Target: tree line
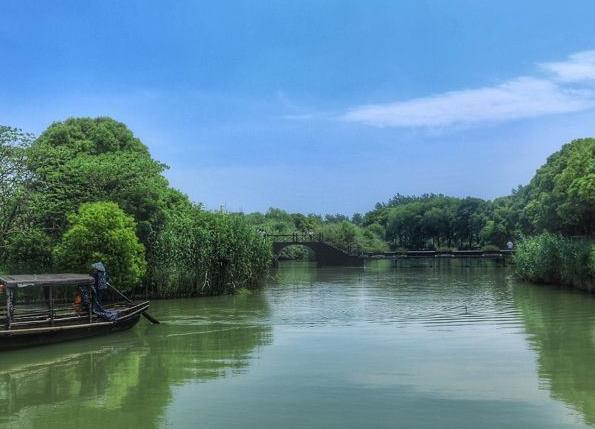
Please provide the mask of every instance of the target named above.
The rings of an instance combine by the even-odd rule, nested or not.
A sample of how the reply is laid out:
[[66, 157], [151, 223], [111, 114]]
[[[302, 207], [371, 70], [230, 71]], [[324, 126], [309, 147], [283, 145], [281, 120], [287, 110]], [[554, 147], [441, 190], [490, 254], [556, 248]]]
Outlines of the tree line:
[[[285, 234], [296, 232], [323, 233], [325, 240], [340, 248], [374, 252], [388, 249], [399, 250], [502, 249], [511, 241], [515, 247], [516, 271], [521, 278], [536, 282], [562, 284], [591, 289], [595, 281], [595, 247], [592, 242], [595, 232], [595, 139], [586, 138], [572, 141], [550, 156], [528, 184], [514, 189], [510, 195], [490, 200], [472, 197], [461, 198], [437, 194], [429, 194], [408, 196], [397, 194], [386, 202], [377, 203], [373, 209], [363, 214], [357, 213], [352, 216], [288, 213], [279, 209], [271, 209], [265, 213], [253, 213], [245, 216], [249, 222], [270, 233]], [[291, 258], [305, 258], [304, 249], [287, 249], [285, 256]]]
[[360, 243], [362, 247], [370, 249], [375, 246], [375, 242], [365, 242], [362, 237], [380, 239], [393, 249], [432, 249], [451, 248], [466, 249], [490, 246], [504, 247], [508, 241], [517, 241], [525, 237], [547, 232], [569, 236], [592, 237], [595, 231], [595, 139], [578, 139], [563, 146], [561, 150], [551, 155], [543, 166], [539, 168], [529, 184], [517, 188], [510, 195], [490, 200], [473, 197], [459, 198], [440, 194], [406, 195], [397, 194], [386, 202], [377, 203], [373, 209], [363, 214], [356, 213], [350, 218], [343, 215], [328, 215], [324, 216], [289, 213], [279, 209], [271, 209], [265, 214], [256, 213], [248, 215], [252, 222], [271, 232], [282, 233], [313, 231], [320, 232], [330, 229], [335, 225], [349, 225], [350, 234], [345, 234], [345, 239]]
[[134, 288], [142, 284], [150, 296], [189, 296], [222, 293], [255, 284], [267, 269], [270, 258], [270, 247], [259, 233], [240, 217], [207, 211], [170, 186], [163, 174], [167, 166], [152, 158], [146, 146], [123, 124], [109, 118], [96, 118], [74, 118], [54, 123], [38, 137], [7, 126], [0, 127], [0, 268], [11, 273], [30, 272], [36, 273], [69, 270], [87, 272], [91, 262], [101, 260], [106, 263], [114, 280], [122, 287]]
[[[525, 278], [553, 282], [571, 278], [570, 274], [538, 272], [537, 268], [561, 260], [560, 251], [550, 247], [562, 247], [562, 240], [586, 243], [580, 252], [572, 246], [564, 246], [584, 258], [574, 264], [595, 268], [595, 254], [591, 244], [595, 229], [595, 139], [581, 139], [572, 141], [550, 156], [527, 185], [518, 187], [511, 194], [491, 201], [473, 197], [462, 198], [436, 194], [409, 196], [398, 194], [365, 213], [351, 216], [290, 213], [273, 207], [265, 213], [231, 214], [208, 211], [171, 186], [163, 175], [168, 166], [152, 158], [146, 146], [123, 124], [109, 118], [73, 118], [53, 124], [38, 137], [7, 126], [0, 127], [0, 269], [14, 273], [65, 270], [85, 270], [91, 261], [102, 260], [110, 266], [113, 277], [123, 285], [134, 287], [142, 285], [151, 296], [188, 296], [229, 292], [237, 288], [255, 284], [265, 273], [271, 258], [271, 248], [265, 234], [323, 234], [324, 240], [343, 250], [355, 252], [379, 252], [391, 249], [466, 249], [504, 247], [509, 240], [519, 244], [519, 267], [525, 267], [521, 274]], [[308, 250], [289, 247], [284, 254], [290, 258], [308, 258]], [[579, 275], [588, 283], [591, 270]], [[542, 234], [554, 235], [557, 239], [541, 239]]]

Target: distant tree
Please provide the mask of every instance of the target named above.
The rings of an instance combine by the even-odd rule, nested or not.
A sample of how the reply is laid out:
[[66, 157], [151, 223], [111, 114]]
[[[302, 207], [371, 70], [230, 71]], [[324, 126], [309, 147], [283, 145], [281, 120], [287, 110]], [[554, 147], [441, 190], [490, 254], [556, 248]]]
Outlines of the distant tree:
[[351, 222], [357, 225], [362, 225], [363, 221], [363, 217], [361, 213], [355, 213], [352, 215]]
[[307, 233], [314, 231], [315, 227], [316, 227], [314, 219], [305, 215], [299, 213], [290, 214], [293, 222], [294, 227], [298, 232]]
[[326, 214], [324, 217], [324, 221], [328, 223], [340, 223], [345, 221], [349, 221], [349, 219], [346, 215], [340, 214]]
[[505, 229], [503, 223], [498, 223], [494, 220], [488, 220], [485, 225], [481, 230], [479, 236], [481, 245], [490, 245], [490, 244], [498, 246], [499, 248], [503, 248], [510, 239], [511, 237], [509, 233]]

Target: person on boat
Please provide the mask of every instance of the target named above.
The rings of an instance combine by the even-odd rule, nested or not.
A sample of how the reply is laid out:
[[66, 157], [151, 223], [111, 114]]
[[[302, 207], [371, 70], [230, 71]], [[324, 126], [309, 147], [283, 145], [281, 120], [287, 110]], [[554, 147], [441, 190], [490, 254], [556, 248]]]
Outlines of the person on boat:
[[95, 287], [96, 291], [99, 295], [101, 301], [104, 297], [105, 293], [108, 288], [108, 276], [107, 271], [105, 265], [101, 262], [96, 262], [91, 265], [92, 269], [91, 275], [95, 280]]
[[82, 299], [80, 291], [78, 291], [75, 293], [74, 302], [74, 309], [76, 313], [80, 315], [83, 311], [82, 304]]
[[[96, 262], [91, 265], [92, 271], [91, 275], [95, 280], [93, 295], [94, 304], [93, 309], [94, 313], [106, 320], [117, 320], [118, 312], [114, 310], [109, 310], [104, 308], [102, 303], [109, 284], [107, 271], [105, 265], [101, 262]], [[89, 302], [89, 297], [84, 296], [85, 291], [81, 290], [83, 303]]]

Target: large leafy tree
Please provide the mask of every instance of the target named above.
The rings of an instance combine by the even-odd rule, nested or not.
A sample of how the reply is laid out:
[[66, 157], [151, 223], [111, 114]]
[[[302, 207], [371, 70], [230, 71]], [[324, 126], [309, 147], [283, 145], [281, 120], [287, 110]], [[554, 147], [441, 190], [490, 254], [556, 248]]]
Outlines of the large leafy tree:
[[67, 225], [67, 214], [76, 211], [81, 203], [100, 201], [114, 201], [125, 211], [133, 216], [137, 224], [137, 233], [146, 245], [164, 221], [163, 209], [174, 200], [184, 199], [182, 195], [169, 189], [167, 181], [162, 175], [165, 165], [152, 159], [146, 146], [123, 124], [109, 118], [74, 118], [61, 122], [56, 122], [40, 135], [29, 151], [28, 165], [35, 177], [30, 186], [39, 223], [55, 237], [59, 237]]
[[545, 164], [538, 171], [527, 187], [518, 195], [524, 207], [523, 216], [535, 232], [543, 231], [558, 232], [571, 235], [591, 235], [595, 233], [595, 139], [588, 138], [575, 140], [563, 146], [561, 150], [550, 156]]

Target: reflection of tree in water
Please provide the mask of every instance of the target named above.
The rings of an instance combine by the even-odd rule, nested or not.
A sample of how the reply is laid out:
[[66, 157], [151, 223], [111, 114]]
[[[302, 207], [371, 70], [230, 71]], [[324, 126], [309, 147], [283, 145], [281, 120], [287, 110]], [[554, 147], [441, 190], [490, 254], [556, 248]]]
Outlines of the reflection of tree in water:
[[173, 385], [193, 381], [205, 381], [246, 371], [257, 348], [271, 342], [271, 328], [266, 322], [268, 311], [264, 297], [257, 294], [249, 296], [157, 302], [154, 313], [164, 322], [155, 327], [143, 324], [135, 331], [94, 340], [69, 343], [48, 348], [38, 348], [10, 354], [0, 369], [0, 424], [18, 422], [20, 427], [98, 427], [108, 425], [112, 427], [154, 427], [159, 425], [164, 411], [171, 399]]
[[588, 424], [595, 425], [595, 301], [592, 296], [581, 293], [573, 293], [546, 287], [527, 286], [514, 288], [514, 302], [522, 315], [526, 331], [530, 336], [529, 340], [538, 354], [539, 377], [549, 385], [552, 397], [569, 405], [581, 413]]
[[287, 285], [295, 285], [308, 284], [316, 282], [319, 274], [316, 262], [296, 261], [284, 261], [280, 263], [281, 269], [274, 271], [272, 275], [276, 283]]

